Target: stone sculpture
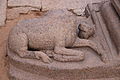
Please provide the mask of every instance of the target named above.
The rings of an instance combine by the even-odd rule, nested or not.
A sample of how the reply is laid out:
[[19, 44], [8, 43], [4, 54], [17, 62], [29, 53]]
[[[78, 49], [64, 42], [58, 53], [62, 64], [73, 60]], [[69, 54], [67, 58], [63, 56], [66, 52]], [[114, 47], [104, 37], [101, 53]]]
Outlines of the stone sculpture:
[[[52, 15], [54, 13], [49, 13], [47, 14], [52, 14], [47, 16], [47, 15], [37, 19], [23, 21], [18, 24], [17, 25], [11, 32], [9, 36], [8, 44], [8, 48], [12, 51], [17, 54], [21, 57], [26, 58], [34, 58], [38, 59], [42, 58], [43, 61], [48, 63], [52, 62], [52, 61], [48, 55], [45, 53], [41, 51], [44, 50], [53, 50], [53, 58], [59, 61], [80, 61], [84, 59], [84, 53], [81, 51], [80, 51], [69, 49], [68, 48], [77, 47], [82, 47], [87, 46], [91, 48], [96, 51], [99, 55], [103, 55], [103, 51], [101, 47], [98, 46], [101, 46], [92, 41], [87, 39], [88, 38], [94, 34], [95, 30], [94, 26], [93, 25], [91, 26], [86, 22], [80, 23], [78, 25], [77, 20], [78, 19], [74, 16], [56, 16]], [[81, 39], [78, 37], [78, 33], [80, 33], [81, 38], [85, 38], [86, 39]], [[30, 51], [29, 49], [34, 49], [34, 51]], [[103, 56], [102, 58], [103, 62], [105, 60]], [[77, 33], [77, 32], [79, 28], [79, 32]], [[51, 17], [55, 17], [54, 19]], [[67, 48], [65, 47], [69, 47]]]
[[[118, 55], [119, 55], [120, 51], [120, 43], [119, 39], [120, 39], [119, 31], [120, 21], [119, 16], [120, 18], [119, 12], [120, 6], [119, 8], [120, 1], [118, 0], [110, 0], [112, 1], [108, 1], [97, 3], [88, 4], [86, 8], [85, 9], [85, 15], [81, 17], [76, 16], [69, 10], [55, 10], [49, 11], [45, 14], [39, 18], [38, 18], [27, 20], [20, 21], [11, 31], [8, 39], [7, 52], [9, 60], [9, 79], [12, 80], [90, 80], [94, 79], [97, 80], [119, 80], [120, 74], [120, 59]], [[50, 64], [45, 64], [48, 63]]]

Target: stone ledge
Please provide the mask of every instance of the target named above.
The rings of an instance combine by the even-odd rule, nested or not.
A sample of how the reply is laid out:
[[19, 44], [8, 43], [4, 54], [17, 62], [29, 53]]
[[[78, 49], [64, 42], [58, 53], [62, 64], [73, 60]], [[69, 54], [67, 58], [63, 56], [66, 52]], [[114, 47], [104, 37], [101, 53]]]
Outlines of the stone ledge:
[[[52, 80], [54, 79], [50, 79], [50, 78], [39, 75], [34, 74], [27, 72], [24, 71], [16, 68], [14, 66], [10, 65], [11, 66], [9, 74], [10, 76], [9, 75], [10, 79], [11, 80]], [[114, 77], [116, 78], [107, 78], [93, 79], [79, 79], [82, 80], [119, 80], [120, 78], [118, 77]], [[25, 76], [23, 77], [20, 76]], [[74, 78], [73, 80], [75, 80]], [[19, 74], [16, 74], [17, 73]]]
[[27, 6], [28, 7], [32, 7], [41, 8], [41, 0], [8, 0], [8, 7], [23, 7]]
[[[54, 80], [62, 80], [63, 77], [65, 80], [69, 79], [70, 80], [74, 80], [72, 79], [76, 78], [76, 80], [83, 79], [102, 78], [118, 77], [120, 76], [119, 73], [120, 72], [119, 69], [119, 64], [114, 63], [113, 65], [113, 63], [109, 64], [105, 64], [101, 63], [102, 62], [98, 60], [96, 65], [96, 61], [94, 60], [95, 56], [94, 55], [90, 55], [90, 53], [86, 54], [90, 57], [85, 60], [86, 61], [80, 62], [73, 62], [65, 63], [54, 61], [52, 63], [48, 64], [46, 64], [40, 61], [41, 60], [27, 59], [21, 58], [13, 53], [9, 52], [8, 54], [10, 63], [10, 65], [14, 65], [14, 67], [15, 67], [26, 72], [33, 74], [39, 75], [50, 78], [50, 79], [52, 78]], [[92, 61], [88, 59], [91, 59], [91, 57], [93, 62], [90, 62]], [[12, 73], [11, 74], [12, 76]]]
[[94, 3], [102, 1], [107, 1], [105, 0], [8, 0], [8, 7], [19, 7], [26, 6], [31, 7], [42, 8], [43, 11], [47, 10], [56, 9], [84, 9], [88, 3]]
[[10, 20], [15, 19], [21, 15], [19, 14], [26, 14], [31, 11], [36, 11], [40, 12], [40, 9], [29, 7], [14, 7], [16, 8], [7, 9], [7, 20]]
[[[54, 80], [53, 78], [47, 77], [45, 76], [34, 74], [33, 73], [27, 72], [15, 67], [13, 65], [10, 65], [10, 69], [8, 74], [9, 74], [9, 78], [10, 80]], [[98, 78], [98, 79], [95, 78], [94, 79], [91, 78], [91, 79], [76, 79], [76, 77], [74, 79], [69, 79], [69, 80], [119, 80], [120, 79], [119, 76], [118, 77], [113, 77], [113, 78], [109, 77], [109, 78], [104, 78], [103, 76], [102, 78]], [[62, 78], [61, 79], [58, 78], [57, 80], [68, 80], [68, 78], [66, 79], [64, 77], [61, 76]], [[16, 73], [17, 73], [17, 74]], [[56, 80], [56, 79], [55, 80]]]

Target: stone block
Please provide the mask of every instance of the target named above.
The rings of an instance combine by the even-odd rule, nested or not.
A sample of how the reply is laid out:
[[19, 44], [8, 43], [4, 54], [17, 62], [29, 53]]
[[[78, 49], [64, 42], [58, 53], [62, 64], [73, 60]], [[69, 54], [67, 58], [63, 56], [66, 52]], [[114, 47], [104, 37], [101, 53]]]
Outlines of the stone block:
[[33, 10], [34, 11], [40, 11], [40, 9], [29, 7], [15, 7], [17, 8], [8, 9], [7, 12], [7, 19], [14, 19], [18, 17], [19, 17], [20, 13], [27, 14], [28, 12]]
[[106, 1], [104, 0], [10, 0], [8, 1], [8, 5], [9, 7], [22, 6], [29, 6], [38, 8], [42, 8], [43, 11], [54, 9], [80, 9], [78, 8], [83, 9], [84, 9], [88, 3], [95, 3], [93, 2], [97, 3], [95, 2]]
[[0, 0], [0, 26], [4, 26], [5, 25], [6, 15], [6, 10], [7, 4], [7, 0]]
[[20, 6], [18, 7], [25, 6], [38, 8], [41, 8], [41, 0], [8, 0], [8, 6], [11, 7], [17, 7]]

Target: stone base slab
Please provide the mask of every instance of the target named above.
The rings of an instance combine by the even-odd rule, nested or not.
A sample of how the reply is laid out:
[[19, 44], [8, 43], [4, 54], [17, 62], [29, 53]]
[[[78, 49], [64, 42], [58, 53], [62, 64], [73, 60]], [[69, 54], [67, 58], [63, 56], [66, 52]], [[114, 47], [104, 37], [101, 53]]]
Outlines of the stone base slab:
[[[119, 77], [120, 75], [120, 64], [117, 63], [120, 62], [120, 60], [117, 60], [113, 63], [104, 64], [104, 63], [99, 60], [100, 59], [94, 56], [96, 55], [88, 53], [86, 57], [90, 56], [88, 57], [90, 58], [85, 58], [87, 59], [82, 62], [68, 62], [66, 63], [62, 62], [58, 62], [53, 60], [53, 62], [49, 64], [43, 63], [43, 62], [39, 60], [27, 59], [20, 58], [20, 57], [11, 52], [8, 53], [9, 59], [9, 70], [10, 79], [13, 80], [40, 80], [39, 78], [46, 78], [41, 80], [73, 80], [87, 79], [91, 79], [110, 78]], [[18, 78], [19, 79], [14, 79], [14, 78]], [[92, 60], [89, 59], [92, 58]]]
[[[9, 79], [12, 80], [54, 80], [54, 79], [46, 77], [40, 75], [34, 74], [27, 72], [24, 71], [15, 67], [12, 65], [10, 65], [9, 75]], [[68, 79], [67, 80], [120, 80], [120, 78], [116, 77], [114, 78], [106, 78], [92, 79], [75, 79], [77, 78], [72, 79]], [[66, 80], [66, 79], [64, 79], [64, 76], [63, 79], [61, 79], [62, 80]], [[61, 80], [59, 79], [56, 80]]]

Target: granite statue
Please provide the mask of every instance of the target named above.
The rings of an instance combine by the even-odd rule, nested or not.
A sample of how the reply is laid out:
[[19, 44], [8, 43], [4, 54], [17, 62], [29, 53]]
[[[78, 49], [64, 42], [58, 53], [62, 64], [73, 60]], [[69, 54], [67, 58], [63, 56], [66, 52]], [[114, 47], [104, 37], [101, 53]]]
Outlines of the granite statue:
[[73, 12], [67, 9], [57, 10], [51, 10], [46, 12], [42, 15], [40, 17], [26, 20], [23, 20], [17, 23], [17, 24], [11, 31], [8, 38], [7, 51], [8, 58], [9, 64], [9, 69], [8, 71], [10, 80], [65, 80], [94, 80], [92, 79], [99, 80], [119, 80], [120, 72], [120, 33], [119, 35], [120, 31], [119, 32], [120, 26], [120, 8], [119, 3], [120, 5], [120, 0], [110, 0], [101, 2], [97, 3], [93, 3], [89, 4], [85, 7], [84, 15], [80, 16], [75, 15]]
[[51, 58], [44, 52], [41, 51], [44, 50], [53, 50], [52, 55], [55, 60], [60, 61], [66, 62], [69, 61], [80, 61], [84, 60], [84, 53], [81, 51], [73, 50], [68, 48], [79, 47], [85, 47], [85, 46], [89, 47], [98, 53], [103, 61], [105, 61], [105, 56], [104, 56], [102, 47], [91, 40], [88, 40], [89, 37], [95, 34], [95, 29], [94, 25], [90, 26], [86, 21], [83, 22], [78, 24], [77, 22], [77, 18], [73, 15], [61, 16], [55, 16], [51, 14], [53, 13], [48, 13], [52, 15], [46, 15], [40, 18], [33, 19], [29, 20], [25, 20], [20, 22], [14, 27], [10, 33], [8, 41], [8, 48], [12, 51], [17, 54], [21, 57], [26, 58], [33, 58], [40, 59], [40, 58], [44, 61], [42, 62], [48, 63], [52, 62]]

